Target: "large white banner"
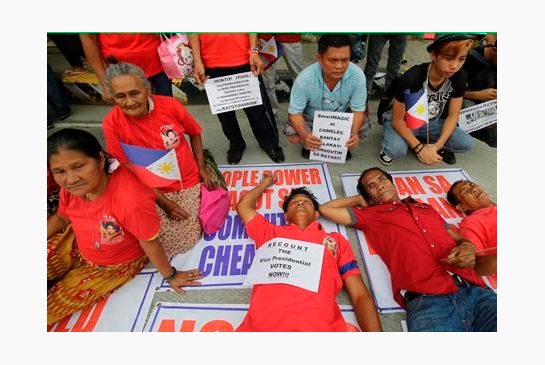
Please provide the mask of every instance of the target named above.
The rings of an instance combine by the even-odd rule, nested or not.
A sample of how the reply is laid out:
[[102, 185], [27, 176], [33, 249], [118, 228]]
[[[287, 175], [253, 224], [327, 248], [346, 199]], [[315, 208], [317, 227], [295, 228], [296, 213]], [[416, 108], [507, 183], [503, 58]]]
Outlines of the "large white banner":
[[161, 275], [154, 270], [145, 269], [139, 273], [129, 282], [104, 299], [92, 306], [82, 311], [73, 314], [58, 322], [48, 326], [47, 330], [52, 332], [139, 332], [143, 330], [145, 320], [149, 310], [156, 290], [162, 279]]
[[258, 77], [249, 72], [242, 73], [208, 79], [204, 84], [212, 114], [215, 114], [232, 111], [262, 104], [261, 96]]
[[[235, 330], [241, 323], [248, 309], [249, 304], [223, 304], [177, 303], [158, 302], [153, 310], [143, 332], [230, 332]], [[347, 324], [349, 331], [360, 331], [352, 306], [348, 305], [340, 305], [341, 312]]]
[[[212, 235], [205, 234], [192, 250], [185, 254], [176, 256], [172, 259], [172, 263], [178, 270], [187, 270], [197, 268], [205, 274], [200, 287], [188, 287], [184, 289], [235, 288], [249, 287], [242, 285], [255, 255], [255, 246], [253, 242], [248, 236], [243, 223], [235, 210], [235, 205], [242, 196], [259, 184], [264, 171], [272, 172], [276, 177], [276, 184], [266, 190], [257, 203], [257, 211], [273, 224], [285, 225], [284, 213], [281, 207], [285, 196], [294, 188], [304, 186], [313, 192], [319, 202], [323, 203], [336, 198], [326, 163], [295, 163], [293, 164], [273, 164], [255, 165], [219, 166], [228, 186], [231, 208], [225, 223], [219, 231]], [[326, 231], [333, 232], [338, 232], [346, 236], [345, 227], [320, 218], [320, 222]], [[171, 290], [165, 281], [161, 285], [161, 290]]]
[[[402, 199], [410, 195], [415, 199], [431, 205], [449, 224], [458, 225], [463, 216], [450, 205], [446, 199], [446, 194], [453, 182], [462, 179], [472, 180], [463, 169], [442, 169], [440, 170], [407, 171], [389, 172], [393, 177], [398, 193]], [[356, 229], [360, 251], [364, 260], [367, 273], [377, 307], [380, 312], [396, 312], [404, 310], [395, 302], [393, 297], [390, 273], [382, 260], [367, 243], [365, 236], [362, 231]], [[356, 187], [360, 173], [341, 174], [342, 185], [346, 196], [358, 195]], [[496, 282], [489, 276], [487, 284], [496, 289]]]

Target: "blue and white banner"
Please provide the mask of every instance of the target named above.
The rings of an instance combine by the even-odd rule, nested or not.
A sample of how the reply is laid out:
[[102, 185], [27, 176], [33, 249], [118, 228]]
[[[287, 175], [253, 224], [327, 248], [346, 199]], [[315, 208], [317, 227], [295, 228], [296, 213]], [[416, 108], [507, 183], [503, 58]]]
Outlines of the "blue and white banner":
[[[197, 268], [205, 274], [200, 287], [189, 287], [183, 288], [188, 290], [216, 288], [238, 288], [249, 287], [242, 285], [255, 255], [255, 246], [253, 242], [248, 236], [244, 226], [235, 209], [235, 205], [242, 196], [260, 183], [263, 171], [271, 171], [276, 177], [276, 184], [267, 189], [257, 203], [257, 210], [269, 221], [278, 225], [285, 224], [284, 212], [281, 207], [285, 196], [294, 188], [304, 186], [313, 192], [319, 202], [323, 203], [336, 198], [327, 165], [323, 163], [296, 163], [292, 164], [278, 164], [219, 166], [228, 186], [231, 208], [223, 227], [216, 233], [212, 235], [205, 234], [192, 250], [185, 254], [175, 256], [172, 260], [172, 264], [179, 270], [187, 270]], [[326, 231], [333, 232], [338, 232], [346, 236], [345, 227], [320, 218], [320, 222]], [[167, 283], [163, 282], [161, 286], [161, 290], [171, 290]]]

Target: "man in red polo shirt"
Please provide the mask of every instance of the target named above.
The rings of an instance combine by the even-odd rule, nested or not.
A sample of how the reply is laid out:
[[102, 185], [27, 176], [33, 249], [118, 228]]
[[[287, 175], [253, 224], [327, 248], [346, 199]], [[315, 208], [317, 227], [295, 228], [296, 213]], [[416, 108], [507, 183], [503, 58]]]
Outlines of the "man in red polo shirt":
[[379, 168], [374, 167], [363, 171], [358, 181], [357, 189], [360, 195], [330, 201], [320, 207], [320, 212], [324, 217], [341, 224], [352, 225], [365, 233], [367, 241], [382, 259], [390, 271], [394, 298], [407, 312], [407, 322], [409, 331], [496, 331], [497, 326], [496, 305], [496, 294], [484, 285], [483, 280], [472, 270], [475, 263], [475, 245], [452, 229], [430, 205], [418, 202], [410, 197], [400, 200], [391, 175]]
[[257, 199], [275, 182], [271, 173], [264, 173], [261, 183], [241, 198], [237, 205], [238, 214], [245, 224], [248, 235], [255, 243], [257, 251], [248, 276], [261, 265], [263, 270], [279, 267], [284, 271], [270, 271], [268, 277], [254, 284], [249, 308], [246, 316], [236, 331], [348, 331], [347, 326], [343, 318], [336, 300], [337, 295], [344, 285], [354, 307], [354, 311], [360, 328], [365, 331], [383, 331], [372, 297], [363, 282], [358, 267], [348, 240], [337, 232], [331, 233], [325, 232], [317, 220], [320, 215], [318, 211], [319, 204], [313, 194], [304, 188], [293, 189], [284, 201], [283, 208], [288, 225], [278, 226], [270, 223], [255, 210]]

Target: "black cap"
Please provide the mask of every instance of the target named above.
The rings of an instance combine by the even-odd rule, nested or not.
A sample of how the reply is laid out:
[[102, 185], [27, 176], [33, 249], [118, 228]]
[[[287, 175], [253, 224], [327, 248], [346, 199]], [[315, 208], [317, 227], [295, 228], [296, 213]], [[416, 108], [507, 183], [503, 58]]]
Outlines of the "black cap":
[[429, 45], [426, 48], [429, 53], [439, 45], [446, 42], [456, 41], [460, 40], [471, 39], [475, 39], [475, 36], [467, 34], [444, 34], [437, 36], [433, 42]]

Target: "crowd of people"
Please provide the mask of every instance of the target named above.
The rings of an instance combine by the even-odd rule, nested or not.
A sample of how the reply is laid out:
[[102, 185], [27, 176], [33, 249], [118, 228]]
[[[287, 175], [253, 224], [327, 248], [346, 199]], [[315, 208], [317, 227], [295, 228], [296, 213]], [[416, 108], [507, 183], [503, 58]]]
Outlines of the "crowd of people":
[[[48, 286], [47, 307], [48, 325], [99, 301], [135, 276], [150, 261], [175, 292], [183, 293], [183, 286], [199, 285], [203, 274], [196, 269], [180, 271], [170, 265], [169, 258], [190, 251], [203, 234], [198, 217], [201, 185], [214, 188], [213, 172], [206, 165], [203, 149], [206, 138], [199, 123], [172, 94], [171, 82], [163, 70], [156, 50], [162, 40], [155, 34], [87, 34], [68, 38], [80, 48], [60, 46], [59, 50], [77, 51], [68, 73], [86, 72], [82, 59], [100, 80], [104, 99], [114, 105], [102, 122], [105, 149], [91, 133], [71, 128], [60, 129], [48, 137], [48, 211], [47, 234]], [[496, 294], [482, 281], [481, 275], [496, 275], [496, 205], [480, 186], [470, 181], [457, 181], [448, 193], [448, 202], [465, 216], [459, 229], [449, 225], [428, 205], [410, 198], [400, 199], [390, 174], [377, 166], [363, 171], [357, 183], [358, 195], [320, 204], [307, 188], [294, 188], [282, 203], [287, 225], [281, 227], [268, 222], [256, 210], [256, 203], [266, 189], [274, 183], [273, 176], [265, 173], [260, 184], [239, 199], [236, 209], [257, 249], [278, 236], [327, 248], [322, 251], [323, 265], [318, 271], [318, 292], [313, 292], [298, 286], [274, 283], [254, 285], [248, 312], [238, 331], [347, 331], [335, 298], [343, 287], [347, 292], [362, 331], [382, 331], [380, 319], [371, 295], [363, 281], [349, 241], [339, 233], [327, 233], [316, 220], [320, 217], [362, 230], [390, 271], [394, 298], [407, 312], [408, 331], [496, 331]], [[407, 35], [369, 35], [365, 71], [350, 61], [354, 58], [353, 40], [342, 34], [325, 34], [318, 38], [316, 60], [304, 69], [300, 34], [190, 34], [195, 82], [203, 86], [207, 80], [249, 71], [257, 77], [262, 104], [243, 108], [259, 146], [274, 163], [286, 162], [277, 125], [279, 105], [275, 94], [275, 63], [266, 68], [260, 47], [275, 37], [293, 79], [286, 123], [280, 127], [288, 142], [301, 145], [301, 154], [305, 159], [324, 142], [312, 133], [315, 111], [353, 113], [353, 121], [345, 146], [349, 160], [370, 127], [369, 96], [384, 44], [390, 42], [385, 88], [375, 91], [381, 99], [378, 116], [385, 132], [377, 160], [387, 167], [406, 155], [409, 148], [423, 165], [456, 164], [455, 154], [471, 151], [474, 137], [496, 147], [496, 123], [469, 134], [457, 126], [461, 108], [496, 99], [496, 35], [439, 34], [427, 48], [431, 59], [400, 74], [400, 63], [407, 44]], [[246, 148], [235, 110], [216, 114], [228, 144], [227, 163], [239, 164]], [[60, 119], [71, 114], [69, 105], [48, 63], [48, 99]], [[62, 44], [64, 38], [57, 36], [50, 39]]]

